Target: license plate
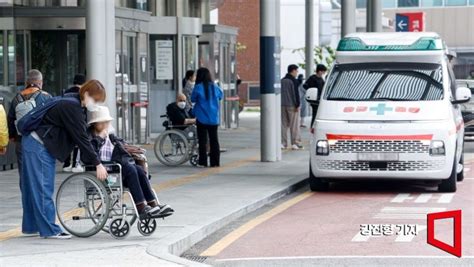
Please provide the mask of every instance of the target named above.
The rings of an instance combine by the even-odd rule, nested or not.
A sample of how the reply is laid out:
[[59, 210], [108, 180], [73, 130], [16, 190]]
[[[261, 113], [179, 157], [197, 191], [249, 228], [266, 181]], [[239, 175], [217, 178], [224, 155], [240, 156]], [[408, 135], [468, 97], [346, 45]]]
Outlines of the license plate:
[[397, 161], [399, 160], [399, 156], [398, 153], [358, 153], [357, 159], [359, 160], [357, 161], [387, 161], [385, 162], [392, 161]]

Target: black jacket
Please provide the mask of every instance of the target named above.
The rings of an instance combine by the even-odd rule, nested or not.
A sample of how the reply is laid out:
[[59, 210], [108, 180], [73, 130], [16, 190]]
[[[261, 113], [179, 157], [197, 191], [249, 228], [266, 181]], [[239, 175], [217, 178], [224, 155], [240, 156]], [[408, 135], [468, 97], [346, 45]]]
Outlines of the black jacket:
[[320, 99], [321, 93], [324, 86], [325, 82], [323, 78], [317, 76], [317, 75], [314, 74], [309, 77], [309, 79], [303, 84], [303, 88], [307, 90], [307, 89], [312, 88], [318, 88], [318, 99]]
[[[44, 117], [42, 122], [36, 132], [42, 140], [46, 148], [53, 157], [62, 162], [70, 155], [75, 145], [77, 145], [81, 152], [81, 160], [86, 164], [92, 164], [95, 166], [101, 163], [95, 152], [91, 144], [91, 140], [87, 132], [86, 121], [86, 115], [85, 110], [81, 105], [73, 103], [69, 101], [60, 101], [57, 105], [49, 110]], [[72, 97], [80, 98], [78, 94], [74, 94]]]
[[173, 126], [174, 125], [178, 125], [178, 127], [173, 127], [175, 128], [182, 129], [186, 128], [185, 123], [185, 119], [190, 118], [192, 118], [191, 117], [188, 112], [184, 109], [179, 108], [175, 102], [169, 104], [166, 109], [167, 109], [167, 114]]
[[79, 93], [80, 87], [75, 85], [70, 88], [64, 91], [64, 94], [77, 93]]

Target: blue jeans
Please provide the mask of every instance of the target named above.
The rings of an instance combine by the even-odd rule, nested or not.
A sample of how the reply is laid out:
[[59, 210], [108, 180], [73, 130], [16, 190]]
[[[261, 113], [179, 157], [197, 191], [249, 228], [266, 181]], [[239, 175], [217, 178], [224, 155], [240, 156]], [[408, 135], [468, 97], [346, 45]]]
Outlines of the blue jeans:
[[34, 233], [39, 232], [41, 237], [53, 236], [62, 232], [61, 228], [55, 223], [55, 205], [53, 199], [55, 180], [55, 158], [49, 153], [45, 147], [30, 135], [22, 137], [23, 162], [22, 171], [22, 184], [21, 188], [22, 194], [23, 210], [22, 233]]

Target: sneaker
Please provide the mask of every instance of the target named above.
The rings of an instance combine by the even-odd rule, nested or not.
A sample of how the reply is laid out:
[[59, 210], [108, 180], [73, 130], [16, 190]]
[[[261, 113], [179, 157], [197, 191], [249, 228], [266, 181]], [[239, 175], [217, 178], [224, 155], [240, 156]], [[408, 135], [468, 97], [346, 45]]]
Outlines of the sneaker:
[[166, 204], [163, 204], [156, 207], [155, 208], [159, 207], [159, 210], [152, 213], [149, 213], [151, 218], [162, 218], [167, 217], [173, 214], [174, 212], [174, 211], [170, 206]]
[[153, 207], [146, 205], [142, 212], [140, 213], [139, 214], [139, 218], [142, 219], [143, 219], [154, 216], [154, 215], [160, 211], [160, 207], [158, 206]]
[[63, 232], [56, 235], [43, 237], [46, 239], [70, 239], [73, 237], [70, 234]]
[[291, 150], [300, 150], [300, 147], [298, 145], [294, 144], [293, 144], [291, 148], [293, 149]]
[[75, 173], [81, 173], [85, 171], [84, 167], [83, 167], [80, 165], [76, 165], [76, 167], [72, 168], [72, 172]]
[[25, 237], [34, 237], [39, 236], [39, 232], [34, 232], [36, 233], [22, 233], [22, 236]]
[[307, 128], [307, 126], [305, 125], [300, 125], [300, 128]]
[[63, 168], [63, 172], [72, 172], [72, 168], [73, 170], [72, 166], [68, 166]]
[[298, 148], [300, 149], [304, 149], [304, 146], [301, 144], [297, 144]]
[[171, 213], [169, 212], [173, 213], [174, 212], [174, 208], [173, 210], [169, 205], [165, 204], [161, 204], [163, 205], [159, 205], [160, 209], [160, 213]]
[[286, 146], [282, 144], [281, 145], [281, 149], [287, 149], [287, 146]]

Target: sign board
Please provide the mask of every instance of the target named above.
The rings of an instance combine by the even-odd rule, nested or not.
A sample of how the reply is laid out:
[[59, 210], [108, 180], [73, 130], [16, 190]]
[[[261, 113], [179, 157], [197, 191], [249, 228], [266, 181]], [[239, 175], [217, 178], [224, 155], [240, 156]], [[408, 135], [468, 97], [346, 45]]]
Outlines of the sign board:
[[397, 32], [417, 32], [424, 31], [424, 23], [425, 13], [423, 12], [416, 12], [412, 13], [397, 13], [396, 16], [395, 27]]
[[173, 80], [173, 41], [167, 40], [159, 40], [155, 42], [156, 52], [155, 64], [156, 66], [156, 80]]

